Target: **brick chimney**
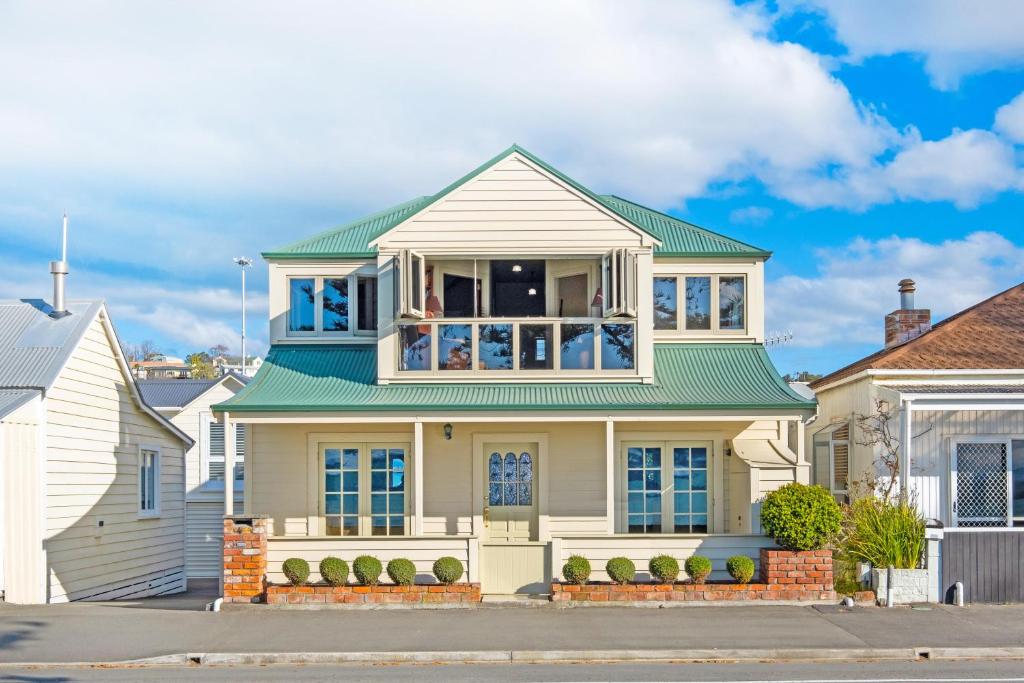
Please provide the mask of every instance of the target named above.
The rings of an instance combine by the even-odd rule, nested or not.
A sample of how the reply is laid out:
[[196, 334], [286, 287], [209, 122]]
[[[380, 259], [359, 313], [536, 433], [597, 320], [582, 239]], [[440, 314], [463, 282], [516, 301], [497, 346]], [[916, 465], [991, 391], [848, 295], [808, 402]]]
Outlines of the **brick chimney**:
[[900, 295], [900, 308], [885, 316], [885, 348], [890, 348], [906, 342], [917, 337], [931, 329], [931, 313], [929, 309], [918, 309], [914, 307], [914, 294], [916, 290], [915, 282], [911, 279], [903, 279], [898, 283]]

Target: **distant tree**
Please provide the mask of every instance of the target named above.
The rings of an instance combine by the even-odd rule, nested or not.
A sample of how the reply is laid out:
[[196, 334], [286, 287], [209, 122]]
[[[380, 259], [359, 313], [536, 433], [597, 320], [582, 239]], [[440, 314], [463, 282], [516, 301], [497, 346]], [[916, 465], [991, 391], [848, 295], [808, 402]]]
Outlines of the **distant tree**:
[[812, 382], [822, 377], [823, 375], [812, 373], [808, 371], [801, 371], [795, 374], [791, 373], [787, 373], [783, 378], [786, 382]]
[[214, 379], [216, 376], [216, 371], [211, 361], [210, 355], [205, 352], [197, 352], [187, 356], [186, 361], [190, 366], [191, 375], [193, 379]]
[[152, 340], [146, 340], [135, 344], [130, 343], [124, 345], [123, 350], [128, 361], [141, 361], [150, 360], [163, 355]]
[[209, 348], [208, 354], [211, 358], [215, 358], [219, 356], [224, 356], [228, 353], [229, 349], [224, 343], [219, 343]]

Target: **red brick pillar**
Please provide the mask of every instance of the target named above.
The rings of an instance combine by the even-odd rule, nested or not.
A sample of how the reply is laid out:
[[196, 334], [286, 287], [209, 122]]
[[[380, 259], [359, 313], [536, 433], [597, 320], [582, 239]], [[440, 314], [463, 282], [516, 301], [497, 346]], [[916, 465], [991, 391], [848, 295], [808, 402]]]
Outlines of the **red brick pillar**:
[[265, 579], [267, 564], [267, 540], [269, 520], [265, 517], [241, 516], [227, 516], [224, 518], [223, 591], [224, 603], [250, 603], [263, 601], [265, 592]]
[[772, 589], [779, 591], [779, 599], [798, 600], [834, 600], [832, 551], [828, 550], [806, 551], [792, 551], [761, 548], [760, 553], [760, 568], [761, 580]]

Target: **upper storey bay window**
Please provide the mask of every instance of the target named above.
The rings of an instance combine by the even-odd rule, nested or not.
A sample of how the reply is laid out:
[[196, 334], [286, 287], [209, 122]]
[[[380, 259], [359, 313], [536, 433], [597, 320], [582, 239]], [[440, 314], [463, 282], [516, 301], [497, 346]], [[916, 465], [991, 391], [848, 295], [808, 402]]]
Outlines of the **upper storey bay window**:
[[747, 291], [745, 275], [681, 275], [657, 275], [653, 281], [654, 329], [660, 331], [694, 333], [744, 333], [747, 329]]
[[288, 299], [287, 336], [344, 336], [374, 333], [377, 328], [377, 278], [368, 276], [344, 275], [342, 276], [292, 277], [288, 279]]
[[617, 249], [604, 256], [517, 259], [425, 258], [413, 250], [405, 250], [394, 258], [399, 372], [425, 372], [446, 375], [456, 371], [479, 373], [531, 373], [551, 371], [636, 373], [636, 255], [626, 249]]

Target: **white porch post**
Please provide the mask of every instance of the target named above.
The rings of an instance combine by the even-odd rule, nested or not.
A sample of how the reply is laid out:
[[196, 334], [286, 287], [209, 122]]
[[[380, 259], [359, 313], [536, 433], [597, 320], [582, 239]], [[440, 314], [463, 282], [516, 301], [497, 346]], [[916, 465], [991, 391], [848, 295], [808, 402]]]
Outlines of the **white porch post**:
[[607, 534], [614, 534], [616, 529], [615, 510], [615, 454], [614, 431], [614, 421], [609, 418], [606, 422], [606, 508]]
[[912, 417], [913, 411], [911, 400], [902, 400], [903, 415], [901, 441], [901, 454], [899, 465], [899, 488], [901, 496], [905, 496], [909, 490], [909, 478], [912, 459]]
[[414, 424], [413, 463], [413, 472], [414, 506], [412, 535], [417, 536], [423, 535], [423, 520], [424, 508], [423, 493], [424, 489], [423, 478], [423, 452], [424, 448], [423, 435], [423, 422], [418, 420]]
[[224, 515], [234, 515], [234, 473], [236, 442], [235, 429], [228, 412], [223, 412], [224, 436], [224, 471]]

